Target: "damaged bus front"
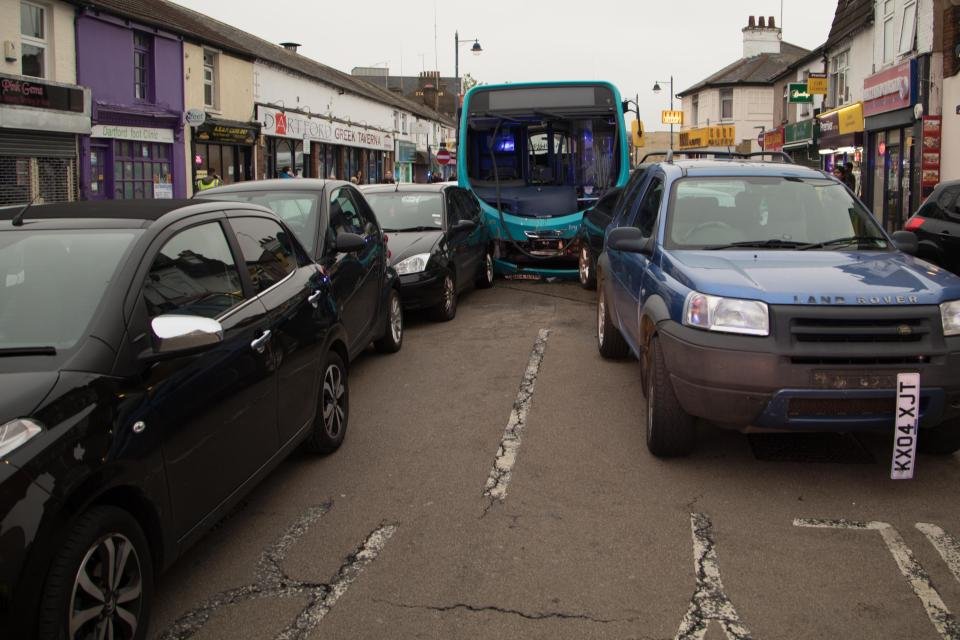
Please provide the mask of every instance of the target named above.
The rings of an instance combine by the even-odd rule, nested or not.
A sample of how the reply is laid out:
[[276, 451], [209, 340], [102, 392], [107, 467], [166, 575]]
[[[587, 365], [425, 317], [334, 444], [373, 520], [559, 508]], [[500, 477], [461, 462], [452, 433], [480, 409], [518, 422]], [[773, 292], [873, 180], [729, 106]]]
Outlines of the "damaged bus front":
[[607, 82], [554, 82], [473, 87], [464, 98], [457, 158], [459, 185], [476, 192], [495, 243], [495, 265], [499, 274], [576, 277], [578, 252], [576, 236], [584, 211], [610, 189], [625, 184], [629, 174], [628, 151], [620, 95], [616, 88]]

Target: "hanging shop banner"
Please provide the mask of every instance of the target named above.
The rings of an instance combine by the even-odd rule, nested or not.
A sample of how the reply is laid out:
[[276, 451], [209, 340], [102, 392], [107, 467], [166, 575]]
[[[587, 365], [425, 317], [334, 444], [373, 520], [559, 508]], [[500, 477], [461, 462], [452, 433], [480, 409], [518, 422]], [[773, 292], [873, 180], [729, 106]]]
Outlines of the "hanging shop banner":
[[763, 143], [762, 147], [766, 151], [778, 151], [782, 150], [784, 144], [785, 134], [783, 126], [776, 129], [764, 132]]
[[384, 131], [333, 121], [329, 119], [257, 105], [257, 120], [262, 123], [261, 131], [264, 135], [296, 139], [300, 140], [307, 139], [318, 142], [388, 151], [392, 151], [394, 145], [393, 134]]
[[787, 125], [784, 129], [784, 146], [794, 145], [798, 146], [808, 144], [812, 144], [814, 139], [814, 119], [809, 119]]
[[722, 125], [720, 126], [713, 126], [690, 130], [681, 132], [679, 138], [679, 149], [692, 149], [716, 146], [720, 147], [736, 145], [734, 125]]
[[226, 144], [239, 144], [250, 145], [254, 143], [260, 130], [253, 126], [220, 122], [213, 120], [208, 120], [201, 125], [197, 127], [197, 140], [208, 142]]
[[801, 103], [813, 103], [813, 95], [809, 92], [807, 83], [788, 83], [788, 102], [792, 104]]
[[828, 78], [826, 73], [811, 72], [808, 77], [807, 83], [807, 91], [813, 95], [827, 95], [829, 84]]
[[864, 114], [863, 105], [858, 102], [817, 116], [820, 122], [820, 147], [827, 148], [833, 146], [843, 135], [858, 133], [864, 131]]
[[662, 124], [683, 125], [683, 111], [677, 110], [663, 110], [661, 113], [661, 120]]
[[398, 141], [397, 158], [397, 162], [402, 163], [411, 163], [416, 161], [416, 147], [415, 143], [404, 141]]
[[940, 182], [941, 140], [941, 116], [924, 116], [922, 126], [922, 187], [932, 187]]
[[909, 107], [916, 103], [916, 83], [912, 81], [915, 76], [916, 63], [913, 59], [868, 77], [864, 80], [863, 91], [863, 112], [865, 117]]

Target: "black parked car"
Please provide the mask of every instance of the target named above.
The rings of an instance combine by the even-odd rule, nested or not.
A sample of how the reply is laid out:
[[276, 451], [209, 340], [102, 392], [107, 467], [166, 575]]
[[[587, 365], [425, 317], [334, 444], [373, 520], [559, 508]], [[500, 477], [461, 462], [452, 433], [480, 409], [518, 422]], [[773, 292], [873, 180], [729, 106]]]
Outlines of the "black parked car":
[[482, 222], [480, 205], [473, 193], [452, 183], [425, 184], [371, 185], [363, 187], [364, 194], [389, 237], [389, 244], [392, 254], [391, 263], [399, 274], [404, 308], [430, 308], [435, 318], [445, 322], [456, 315], [458, 294], [469, 286], [490, 287], [494, 282], [493, 257], [489, 231]]
[[583, 288], [592, 290], [596, 288], [596, 268], [597, 260], [603, 249], [605, 231], [613, 216], [616, 204], [623, 190], [621, 187], [614, 187], [607, 192], [589, 208], [585, 210], [581, 224], [576, 237], [580, 245], [578, 262], [579, 282]]
[[960, 180], [941, 182], [923, 203], [915, 214], [906, 221], [904, 229], [915, 233], [919, 240], [919, 256], [957, 274], [960, 274]]
[[[378, 222], [363, 196], [352, 184], [343, 181], [312, 179], [276, 179], [237, 183], [200, 192], [194, 198], [261, 204], [272, 210], [283, 219], [331, 281], [335, 301], [344, 318], [351, 360], [372, 342], [380, 352], [397, 352], [402, 346], [403, 318], [396, 272], [387, 263], [387, 248]], [[343, 252], [337, 246], [339, 236], [344, 233], [360, 235], [365, 243], [359, 251]]]
[[[331, 284], [282, 222], [268, 209], [241, 203], [157, 200], [33, 206], [18, 221], [15, 208], [0, 211], [0, 376], [0, 638], [143, 638], [147, 629], [155, 576], [178, 557], [294, 448], [304, 442], [312, 450], [329, 453], [342, 443], [349, 415], [347, 376], [348, 334], [331, 294]], [[362, 255], [366, 243], [357, 235], [341, 234], [337, 249]]]

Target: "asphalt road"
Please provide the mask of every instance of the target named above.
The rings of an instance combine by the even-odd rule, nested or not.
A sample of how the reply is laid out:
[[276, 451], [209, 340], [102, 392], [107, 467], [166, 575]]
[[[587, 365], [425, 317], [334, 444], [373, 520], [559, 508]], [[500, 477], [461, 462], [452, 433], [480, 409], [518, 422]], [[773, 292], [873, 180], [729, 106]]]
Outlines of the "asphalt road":
[[798, 441], [750, 436], [700, 425], [697, 451], [689, 458], [662, 462], [646, 452], [643, 429], [644, 409], [637, 362], [604, 362], [595, 349], [594, 296], [571, 283], [498, 282], [494, 289], [464, 295], [455, 321], [441, 324], [409, 317], [403, 350], [395, 355], [364, 354], [351, 367], [349, 431], [342, 449], [325, 459], [298, 452], [261, 484], [237, 510], [181, 559], [159, 584], [149, 637], [171, 638], [472, 638], [846, 638], [960, 638], [960, 457], [920, 457], [915, 480], [890, 481], [891, 435], [862, 438], [815, 437]]

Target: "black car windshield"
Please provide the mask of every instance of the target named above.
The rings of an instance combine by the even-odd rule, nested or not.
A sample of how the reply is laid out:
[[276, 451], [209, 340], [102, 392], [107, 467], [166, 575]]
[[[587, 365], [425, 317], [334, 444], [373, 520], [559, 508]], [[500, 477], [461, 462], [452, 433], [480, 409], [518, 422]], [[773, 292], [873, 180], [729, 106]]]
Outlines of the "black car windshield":
[[73, 230], [12, 231], [0, 233], [0, 353], [32, 352], [44, 349], [63, 350], [73, 347], [83, 335], [134, 238], [141, 232], [128, 230]]
[[312, 257], [316, 243], [317, 222], [319, 217], [320, 193], [288, 191], [284, 190], [275, 192], [258, 191], [214, 193], [209, 195], [197, 194], [197, 198], [223, 201], [244, 202], [262, 205], [272, 210], [281, 218]]
[[869, 211], [859, 204], [843, 185], [828, 178], [777, 177], [687, 177], [675, 182], [668, 212], [665, 244], [671, 248], [694, 248], [717, 249], [740, 248], [828, 250], [888, 250], [889, 242]]
[[394, 232], [408, 230], [441, 229], [443, 213], [442, 194], [437, 192], [428, 192], [391, 191], [387, 192], [365, 193], [365, 197], [372, 208], [385, 232]]

